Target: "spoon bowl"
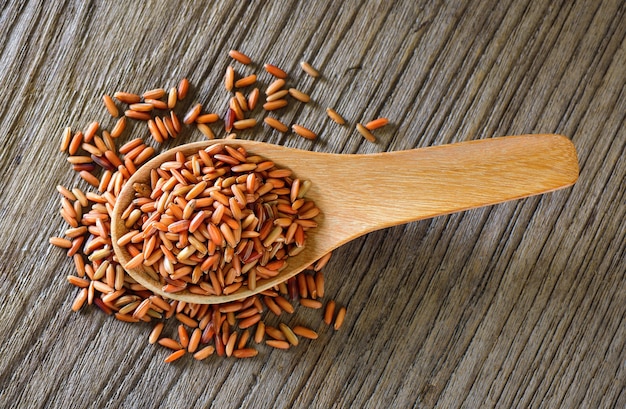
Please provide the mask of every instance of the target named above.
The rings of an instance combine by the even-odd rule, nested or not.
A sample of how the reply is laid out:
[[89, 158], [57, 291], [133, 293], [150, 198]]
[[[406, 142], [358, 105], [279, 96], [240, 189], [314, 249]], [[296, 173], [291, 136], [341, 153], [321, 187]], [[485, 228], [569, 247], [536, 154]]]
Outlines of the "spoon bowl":
[[[336, 154], [305, 151], [255, 141], [237, 140], [211, 140], [178, 146], [157, 156], [142, 166], [129, 180], [118, 197], [111, 220], [112, 242], [117, 259], [134, 279], [148, 289], [167, 298], [194, 303], [206, 304], [223, 303], [244, 298], [277, 285], [300, 272], [329, 252], [355, 238], [378, 229], [548, 192], [572, 185], [578, 179], [578, 163], [575, 149], [570, 140], [560, 135], [537, 134], [502, 137], [401, 151], [372, 154]], [[288, 265], [274, 278], [259, 281], [254, 291], [244, 286], [230, 295], [200, 295], [184, 291], [173, 293], [163, 291], [163, 284], [141, 268], [125, 268], [132, 258], [125, 247], [117, 244], [118, 239], [128, 232], [121, 215], [134, 198], [133, 183], [138, 182], [146, 183], [150, 178], [150, 171], [164, 162], [173, 160], [177, 152], [190, 155], [213, 144], [240, 146], [250, 153], [271, 160], [279, 167], [290, 169], [296, 177], [313, 182], [305, 197], [314, 201], [321, 212], [316, 218], [317, 227], [309, 231], [305, 248], [299, 254], [288, 259]]]

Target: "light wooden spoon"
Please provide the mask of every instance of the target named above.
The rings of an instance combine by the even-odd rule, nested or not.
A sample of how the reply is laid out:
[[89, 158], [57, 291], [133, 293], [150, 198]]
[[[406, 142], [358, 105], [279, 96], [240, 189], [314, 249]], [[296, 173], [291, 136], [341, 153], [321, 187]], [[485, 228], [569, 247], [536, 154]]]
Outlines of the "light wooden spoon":
[[111, 228], [113, 247], [119, 261], [124, 267], [131, 258], [126, 249], [117, 245], [117, 239], [128, 231], [120, 217], [134, 197], [133, 182], [148, 182], [150, 169], [158, 167], [162, 162], [172, 160], [177, 151], [189, 155], [216, 143], [242, 146], [250, 153], [272, 160], [279, 167], [291, 169], [298, 178], [312, 181], [312, 186], [306, 196], [314, 201], [322, 213], [316, 217], [318, 227], [309, 231], [305, 248], [298, 256], [288, 258], [288, 265], [275, 279], [259, 281], [254, 292], [244, 286], [234, 294], [218, 296], [204, 296], [186, 292], [166, 293], [162, 290], [163, 284], [152, 278], [140, 268], [126, 270], [135, 280], [153, 292], [169, 298], [194, 303], [222, 303], [246, 297], [267, 289], [295, 275], [326, 254], [352, 239], [378, 229], [552, 191], [572, 185], [578, 179], [578, 164], [575, 148], [568, 139], [559, 135], [539, 134], [503, 137], [402, 151], [373, 154], [334, 154], [303, 151], [260, 142], [241, 140], [214, 140], [182, 145], [158, 155], [139, 169], [126, 184], [117, 200], [112, 217]]

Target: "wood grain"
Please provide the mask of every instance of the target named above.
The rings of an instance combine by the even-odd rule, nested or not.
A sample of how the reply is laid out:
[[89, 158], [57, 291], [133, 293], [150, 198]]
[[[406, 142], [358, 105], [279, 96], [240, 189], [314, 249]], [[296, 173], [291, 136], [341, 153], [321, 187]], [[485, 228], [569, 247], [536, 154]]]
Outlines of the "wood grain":
[[[0, 407], [607, 407], [626, 407], [626, 44], [626, 3], [619, 1], [442, 1], [191, 2], [68, 2], [8, 2], [0, 10], [0, 90], [4, 97], [0, 109], [0, 256]], [[222, 82], [231, 47], [252, 56], [253, 66], [234, 65], [241, 75], [255, 72], [268, 62], [289, 72], [290, 80], [313, 99], [309, 104], [293, 104], [276, 114], [287, 124], [299, 123], [320, 135], [314, 142], [259, 126], [240, 137], [326, 153], [373, 153], [515, 134], [552, 133], [567, 135], [577, 148], [581, 176], [573, 187], [545, 195], [376, 231], [339, 248], [326, 268], [327, 296], [349, 309], [344, 325], [338, 332], [321, 324], [319, 312], [300, 309], [285, 321], [315, 326], [321, 336], [287, 352], [265, 349], [253, 360], [211, 359], [201, 363], [186, 358], [169, 365], [162, 362], [169, 351], [147, 344], [150, 325], [122, 324], [92, 308], [70, 312], [76, 292], [64, 279], [74, 268], [63, 252], [48, 245], [48, 237], [63, 234], [56, 184], [86, 187], [58, 150], [63, 128], [84, 129], [95, 119], [108, 129], [114, 124], [101, 101], [102, 95], [120, 90], [138, 92], [157, 87], [172, 87], [185, 75], [193, 85], [182, 109], [197, 101], [222, 115], [228, 96]], [[378, 143], [367, 143], [353, 127], [383, 115], [391, 124], [375, 131]], [[308, 77], [298, 65], [305, 59], [323, 74], [318, 80]], [[336, 125], [323, 111], [332, 106], [348, 121], [346, 126]], [[189, 130], [173, 143], [203, 140], [200, 132]], [[126, 135], [149, 136], [143, 126], [133, 125]]]

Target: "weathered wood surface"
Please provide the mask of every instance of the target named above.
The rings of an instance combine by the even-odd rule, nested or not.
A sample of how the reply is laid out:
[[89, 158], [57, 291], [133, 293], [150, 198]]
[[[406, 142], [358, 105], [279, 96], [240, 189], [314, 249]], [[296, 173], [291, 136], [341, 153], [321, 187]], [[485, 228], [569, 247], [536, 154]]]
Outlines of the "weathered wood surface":
[[[8, 2], [0, 12], [0, 113], [0, 235], [0, 407], [572, 407], [626, 407], [626, 124], [626, 2], [615, 0], [596, 1], [346, 2], [147, 2]], [[47, 238], [64, 232], [55, 185], [83, 185], [57, 149], [64, 126], [83, 130], [92, 119], [112, 126], [101, 101], [101, 94], [172, 86], [186, 75], [193, 85], [190, 97], [221, 113], [227, 97], [221, 81], [231, 47], [247, 52], [256, 63], [273, 62], [292, 73], [292, 81], [312, 96], [313, 103], [293, 106], [280, 114], [285, 121], [303, 123], [320, 133], [315, 143], [260, 127], [239, 137], [328, 152], [377, 152], [521, 133], [561, 133], [572, 139], [578, 150], [581, 172], [576, 186], [547, 195], [415, 223], [370, 234], [339, 249], [325, 270], [328, 296], [349, 307], [345, 326], [336, 332], [321, 323], [319, 339], [284, 352], [261, 348], [260, 356], [249, 360], [212, 358], [200, 363], [188, 357], [171, 365], [162, 362], [168, 351], [146, 343], [150, 326], [121, 323], [91, 307], [74, 314], [69, 310], [76, 292], [64, 279], [74, 268], [63, 252], [49, 245]], [[365, 142], [354, 130], [354, 123], [386, 115], [392, 124], [376, 132], [378, 143]], [[298, 309], [290, 323], [320, 323], [319, 313]], [[299, 61], [308, 60], [324, 74], [314, 81], [300, 72]], [[339, 127], [324, 115], [330, 105], [348, 118], [349, 126]], [[188, 141], [203, 139], [196, 130], [183, 137]]]

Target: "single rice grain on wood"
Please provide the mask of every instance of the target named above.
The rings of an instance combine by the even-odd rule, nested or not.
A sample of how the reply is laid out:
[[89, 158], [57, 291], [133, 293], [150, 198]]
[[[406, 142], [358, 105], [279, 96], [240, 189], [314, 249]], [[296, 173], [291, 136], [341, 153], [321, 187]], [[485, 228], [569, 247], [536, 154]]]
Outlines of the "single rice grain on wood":
[[251, 85], [255, 83], [257, 78], [256, 74], [251, 74], [251, 75], [241, 78], [234, 83], [235, 87], [238, 88], [243, 88]]
[[326, 109], [327, 115], [335, 122], [340, 125], [341, 125], [345, 124], [345, 120], [338, 112], [333, 109], [329, 107], [327, 108]]
[[346, 311], [347, 311], [345, 307], [341, 307], [337, 313], [337, 315], [335, 319], [334, 328], [336, 330], [337, 330], [342, 326], [345, 319]]
[[190, 85], [188, 79], [186, 78], [182, 78], [179, 83], [177, 89], [178, 100], [182, 100], [186, 97]]
[[297, 124], [293, 124], [292, 126], [292, 130], [297, 134], [305, 138], [306, 139], [314, 140], [317, 136], [314, 132], [302, 126]]
[[382, 117], [371, 121], [365, 124], [365, 128], [371, 131], [382, 127], [388, 124], [388, 119], [384, 117]]
[[287, 77], [287, 73], [278, 67], [274, 65], [270, 64], [265, 64], [264, 66], [265, 70], [273, 76], [280, 79], [284, 79]]
[[301, 60], [300, 65], [303, 71], [307, 73], [310, 77], [316, 78], [320, 76], [320, 73], [307, 62], [306, 61], [302, 61]]
[[229, 51], [229, 56], [239, 62], [245, 65], [249, 65], [251, 63], [251, 59], [248, 56], [241, 52], [233, 49]]
[[376, 138], [366, 127], [359, 123], [357, 123], [356, 126], [357, 131], [367, 140], [372, 143], [376, 142]]
[[119, 111], [113, 100], [109, 95], [105, 94], [104, 94], [102, 98], [103, 98], [103, 102], [107, 110], [112, 117], [117, 118], [119, 115]]
[[278, 119], [267, 116], [263, 121], [270, 126], [280, 132], [286, 132], [290, 129], [283, 123], [278, 120]]

